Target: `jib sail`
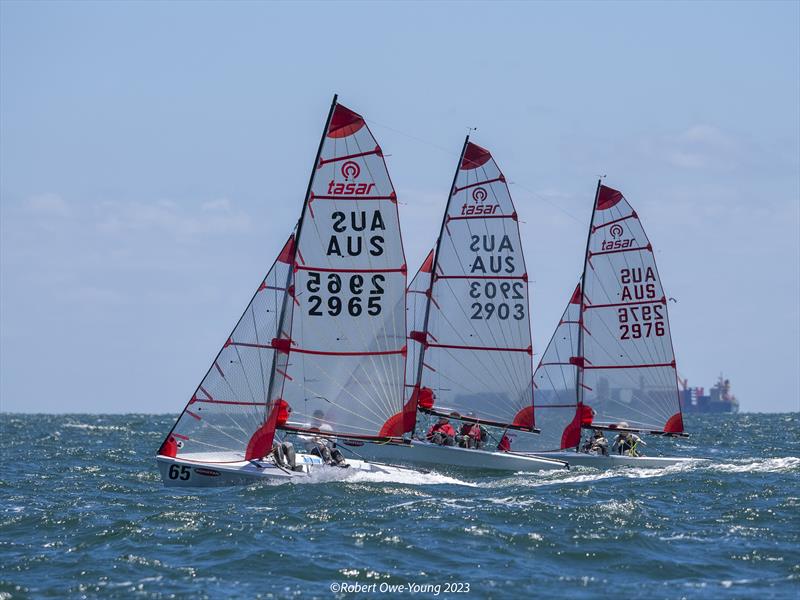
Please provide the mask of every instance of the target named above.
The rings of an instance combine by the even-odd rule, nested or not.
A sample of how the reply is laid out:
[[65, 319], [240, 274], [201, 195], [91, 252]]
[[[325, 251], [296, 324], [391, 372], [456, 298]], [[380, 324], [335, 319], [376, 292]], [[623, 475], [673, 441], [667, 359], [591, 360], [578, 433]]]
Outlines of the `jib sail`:
[[283, 428], [292, 431], [314, 430], [332, 435], [369, 439], [401, 436], [403, 431], [404, 383], [406, 344], [405, 310], [406, 268], [395, 193], [381, 149], [361, 115], [335, 103], [323, 140], [298, 233], [293, 273], [291, 310], [287, 316], [289, 339], [281, 340], [289, 357], [286, 372], [278, 375], [282, 380], [282, 399], [290, 413]]
[[[423, 329], [412, 332], [411, 337], [421, 347], [416, 372], [420, 396], [420, 409], [435, 413], [526, 430], [534, 429], [532, 394], [532, 349], [528, 308], [528, 282], [515, 209], [504, 177], [488, 150], [466, 140], [445, 212], [432, 267], [433, 274]], [[422, 401], [425, 393], [430, 393], [427, 406]]]
[[576, 417], [578, 410], [576, 388], [578, 380], [578, 370], [575, 357], [578, 353], [580, 330], [580, 284], [577, 285], [534, 374], [534, 407], [537, 427], [541, 430], [541, 435], [528, 438], [528, 443], [533, 444], [538, 451], [567, 449], [576, 447], [580, 441], [580, 424]]
[[579, 368], [579, 400], [594, 412], [593, 424], [601, 426], [627, 424], [630, 428], [680, 434], [683, 428], [677, 383], [677, 374], [667, 312], [667, 300], [657, 270], [652, 246], [637, 215], [620, 191], [598, 184], [584, 267], [582, 314], [583, 329], [577, 361]]
[[272, 432], [265, 429], [268, 405], [268, 396], [272, 371], [280, 366], [275, 363], [277, 356], [271, 342], [278, 334], [293, 250], [294, 235], [287, 242], [221, 349], [159, 451], [164, 456], [187, 456], [208, 462], [225, 462], [262, 457], [271, 447]]

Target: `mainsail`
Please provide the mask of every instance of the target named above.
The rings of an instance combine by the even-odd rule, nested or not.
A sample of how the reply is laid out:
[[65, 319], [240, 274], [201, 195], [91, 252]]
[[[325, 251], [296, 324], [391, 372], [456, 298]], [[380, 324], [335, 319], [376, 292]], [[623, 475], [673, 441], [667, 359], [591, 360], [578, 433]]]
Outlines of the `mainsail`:
[[548, 345], [534, 373], [534, 407], [537, 427], [541, 430], [540, 436], [529, 437], [528, 444], [535, 444], [536, 449], [540, 451], [565, 449], [577, 446], [580, 441], [580, 424], [577, 414], [577, 400], [576, 387], [578, 380], [578, 369], [575, 358], [578, 353], [580, 330], [580, 283], [575, 289]]
[[410, 338], [420, 346], [415, 375], [420, 408], [428, 412], [524, 430], [534, 430], [532, 394], [532, 348], [528, 307], [528, 281], [515, 209], [504, 176], [488, 151], [466, 139], [446, 208], [431, 269], [433, 275], [427, 294], [426, 316], [421, 329], [412, 331]]
[[189, 454], [202, 457], [207, 462], [235, 461], [263, 456], [263, 449], [255, 446], [266, 441], [263, 436], [254, 436], [255, 432], [262, 431], [267, 415], [267, 400], [270, 379], [277, 353], [270, 343], [278, 336], [281, 309], [286, 295], [286, 283], [291, 270], [294, 234], [287, 241], [275, 262], [257, 289], [253, 297], [161, 447], [159, 454], [172, 457]]
[[320, 430], [331, 435], [366, 439], [400, 437], [403, 431], [404, 379], [406, 344], [405, 310], [406, 268], [395, 193], [380, 147], [360, 115], [337, 103], [334, 108], [325, 133], [298, 233], [287, 332], [291, 337], [281, 340], [283, 350], [289, 353], [288, 369], [276, 376], [281, 380], [283, 401], [292, 412], [283, 428], [292, 431]]
[[653, 250], [637, 215], [620, 191], [598, 184], [586, 253], [582, 286], [581, 320], [583, 325], [576, 362], [578, 368], [578, 400], [594, 411], [593, 426], [604, 426], [626, 424], [628, 428], [675, 434], [684, 432], [677, 383], [677, 373], [667, 313], [667, 299], [657, 271]]

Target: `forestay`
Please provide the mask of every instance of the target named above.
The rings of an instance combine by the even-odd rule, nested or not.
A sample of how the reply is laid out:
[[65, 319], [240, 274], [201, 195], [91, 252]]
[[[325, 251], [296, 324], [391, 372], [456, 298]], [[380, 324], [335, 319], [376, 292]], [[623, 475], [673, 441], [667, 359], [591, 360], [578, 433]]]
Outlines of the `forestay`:
[[291, 360], [283, 377], [283, 398], [292, 412], [283, 428], [293, 430], [319, 429], [344, 437], [370, 438], [402, 436], [406, 339], [405, 314], [406, 266], [401, 238], [396, 195], [380, 148], [362, 117], [341, 105], [336, 105], [328, 124], [299, 232], [292, 289], [291, 340], [286, 346]]
[[435, 396], [430, 412], [529, 430], [533, 429], [532, 380], [532, 349], [528, 309], [528, 282], [515, 209], [504, 177], [488, 150], [466, 141], [447, 205], [437, 246], [425, 328], [413, 332], [411, 338], [424, 345], [417, 367], [417, 382], [422, 393], [429, 387]]
[[[271, 341], [276, 338], [289, 275], [294, 239], [292, 235], [287, 242], [270, 270], [258, 287], [253, 297], [159, 451], [164, 456], [190, 457], [207, 462], [231, 462], [260, 457], [268, 450], [266, 444], [271, 438], [266, 429], [269, 384], [272, 370], [281, 366], [273, 363], [277, 357]], [[274, 433], [274, 421], [270, 429]]]
[[580, 367], [579, 390], [581, 402], [595, 411], [594, 425], [612, 425], [625, 422], [630, 428], [679, 434], [683, 427], [677, 384], [677, 375], [667, 313], [667, 300], [657, 270], [652, 247], [635, 212], [620, 191], [601, 185], [598, 190], [588, 243], [584, 270], [582, 316], [584, 328], [578, 362]]

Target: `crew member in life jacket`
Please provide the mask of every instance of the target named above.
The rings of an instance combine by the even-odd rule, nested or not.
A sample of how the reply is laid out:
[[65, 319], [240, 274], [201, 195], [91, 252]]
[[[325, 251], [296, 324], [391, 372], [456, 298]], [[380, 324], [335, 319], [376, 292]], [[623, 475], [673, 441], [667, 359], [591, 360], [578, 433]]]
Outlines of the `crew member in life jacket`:
[[497, 446], [497, 450], [503, 452], [511, 452], [511, 438], [507, 434], [503, 434]]
[[[612, 446], [612, 450], [616, 450], [618, 454], [635, 457], [642, 456], [639, 447], [647, 444], [638, 436], [630, 432], [620, 432], [615, 438]], [[619, 427], [628, 427], [627, 423], [621, 423]]]
[[445, 446], [453, 446], [456, 432], [446, 417], [440, 417], [437, 422], [429, 429], [426, 435], [427, 440], [435, 444]]
[[[471, 448], [478, 449], [483, 447], [488, 436], [487, 430], [478, 423], [470, 422], [463, 422], [460, 428], [459, 433], [456, 437], [459, 446], [465, 448]], [[475, 417], [474, 413], [470, 413], [466, 416]]]
[[588, 454], [608, 456], [608, 441], [601, 430], [595, 430], [593, 436], [587, 439], [582, 448], [583, 452]]
[[[302, 435], [297, 435], [303, 442], [307, 452], [321, 457], [326, 464], [338, 466], [345, 468], [349, 466], [341, 452], [336, 446], [334, 439], [330, 437], [321, 435]], [[317, 409], [314, 412], [310, 421], [303, 424], [301, 428], [307, 431], [329, 432], [333, 432], [332, 426], [324, 421], [324, 411]]]

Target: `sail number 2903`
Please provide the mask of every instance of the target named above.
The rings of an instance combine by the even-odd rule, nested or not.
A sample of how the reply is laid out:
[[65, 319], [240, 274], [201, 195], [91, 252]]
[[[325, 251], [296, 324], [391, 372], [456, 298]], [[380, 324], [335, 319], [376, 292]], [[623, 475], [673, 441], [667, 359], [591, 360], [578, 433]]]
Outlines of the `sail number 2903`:
[[620, 339], [624, 340], [646, 338], [654, 336], [660, 337], [665, 335], [665, 327], [663, 311], [663, 307], [659, 305], [626, 307], [618, 309], [618, 318], [620, 333]]
[[490, 281], [485, 282], [471, 282], [469, 296], [476, 300], [485, 299], [489, 302], [474, 301], [471, 306], [472, 312], [470, 319], [483, 320], [488, 320], [495, 316], [503, 321], [512, 316], [515, 320], [521, 320], [525, 318], [525, 303], [496, 302], [496, 300], [524, 300], [524, 285], [521, 281], [512, 283], [506, 282], [497, 283]]
[[[382, 311], [382, 298], [385, 292], [384, 286], [386, 279], [383, 274], [375, 274], [368, 277], [358, 274], [343, 277], [337, 273], [327, 273], [323, 282], [323, 274], [319, 272], [309, 271], [306, 286], [307, 291], [312, 294], [308, 297], [308, 314], [312, 316], [323, 316], [325, 312], [330, 316], [338, 316], [344, 313], [353, 317], [357, 317], [365, 313], [371, 316], [378, 316]], [[324, 303], [321, 293], [324, 287], [327, 292], [328, 296]]]

